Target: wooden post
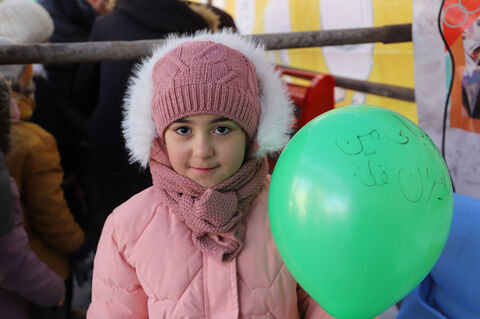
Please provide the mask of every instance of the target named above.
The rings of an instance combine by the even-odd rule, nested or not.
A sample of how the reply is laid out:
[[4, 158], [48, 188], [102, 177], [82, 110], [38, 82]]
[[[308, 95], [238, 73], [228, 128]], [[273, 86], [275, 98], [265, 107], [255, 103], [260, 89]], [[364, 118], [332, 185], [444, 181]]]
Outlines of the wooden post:
[[[164, 40], [143, 40], [139, 41], [118, 41], [67, 43], [21, 45], [6, 45], [0, 46], [0, 64], [54, 63], [69, 62], [83, 62], [109, 60], [134, 60], [150, 54], [155, 47], [161, 44]], [[286, 33], [247, 35], [255, 40], [264, 42], [267, 50], [287, 49], [354, 44], [379, 42], [388, 43], [408, 42], [412, 41], [411, 30], [411, 24], [403, 24], [378, 27], [334, 30], [298, 32]]]
[[343, 77], [333, 75], [335, 79], [335, 86], [353, 90], [370, 94], [373, 94], [385, 97], [397, 99], [406, 101], [411, 102], [415, 102], [415, 98], [414, 89], [405, 87], [396, 86], [373, 82], [368, 81], [364, 81]]

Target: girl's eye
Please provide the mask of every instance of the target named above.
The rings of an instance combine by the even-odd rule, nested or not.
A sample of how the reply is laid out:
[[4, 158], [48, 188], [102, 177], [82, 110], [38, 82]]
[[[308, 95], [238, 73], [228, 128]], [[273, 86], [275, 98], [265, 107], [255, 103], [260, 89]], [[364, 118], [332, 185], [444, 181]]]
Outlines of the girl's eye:
[[186, 135], [191, 133], [191, 132], [190, 128], [186, 127], [178, 127], [180, 128], [176, 128], [175, 130], [178, 134], [182, 135]]
[[225, 126], [219, 126], [215, 128], [214, 132], [215, 134], [224, 135], [230, 132], [231, 130], [231, 129]]

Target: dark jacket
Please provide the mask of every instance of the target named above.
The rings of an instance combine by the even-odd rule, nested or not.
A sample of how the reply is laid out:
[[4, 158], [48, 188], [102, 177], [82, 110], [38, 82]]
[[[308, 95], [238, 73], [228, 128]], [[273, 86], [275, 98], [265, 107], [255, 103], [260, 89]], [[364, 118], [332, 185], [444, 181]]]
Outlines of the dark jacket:
[[[73, 86], [75, 81], [78, 63], [50, 63], [44, 65], [48, 78], [36, 77], [35, 82], [36, 86], [35, 101], [37, 106], [31, 120], [40, 125], [55, 137], [57, 141], [62, 160], [62, 166], [67, 173], [76, 172], [81, 165], [85, 166], [88, 159], [88, 153], [81, 143], [86, 140], [87, 121], [79, 116], [73, 108], [72, 95]], [[50, 39], [51, 43], [80, 42], [88, 41], [90, 31], [96, 17], [96, 12], [86, 0], [39, 0], [38, 2], [48, 11], [54, 22], [54, 32]]]
[[42, 262], [37, 257], [30, 249], [27, 235], [24, 229], [22, 213], [21, 207], [19, 201], [19, 196], [13, 179], [9, 179], [13, 195], [14, 211], [14, 227], [8, 234], [0, 237], [0, 306], [2, 318], [14, 318], [19, 319], [28, 318], [28, 302], [47, 307], [57, 305], [64, 294], [65, 290], [63, 279], [57, 275]]
[[[54, 22], [54, 32], [49, 41], [53, 43], [78, 42], [83, 42], [88, 41], [90, 31], [96, 17], [96, 13], [89, 3], [85, 0], [39, 0], [38, 3], [42, 5], [50, 14]], [[59, 63], [57, 64], [46, 64], [45, 67], [47, 71], [49, 79], [54, 85], [58, 94], [67, 97], [71, 91], [75, 79], [76, 63]]]
[[96, 17], [95, 11], [89, 3], [85, 0], [38, 0], [38, 3], [42, 5], [50, 14], [54, 22], [54, 32], [49, 41], [55, 43], [60, 42], [79, 42], [87, 40], [92, 26]]
[[0, 208], [0, 238], [4, 235], [10, 232], [13, 226], [13, 209], [12, 194], [10, 188], [10, 179], [8, 171], [5, 166], [4, 155], [0, 150]]

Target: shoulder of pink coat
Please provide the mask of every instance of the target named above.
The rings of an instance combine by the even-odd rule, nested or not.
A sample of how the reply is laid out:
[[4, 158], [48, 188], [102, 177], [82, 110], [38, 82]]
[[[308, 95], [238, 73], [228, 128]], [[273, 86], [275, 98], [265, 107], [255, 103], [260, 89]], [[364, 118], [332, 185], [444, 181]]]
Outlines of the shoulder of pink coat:
[[150, 187], [133, 196], [114, 210], [110, 219], [113, 227], [116, 239], [127, 245], [135, 242], [141, 235], [148, 226], [154, 217], [161, 218], [168, 218], [168, 213], [170, 212], [170, 208], [160, 200], [153, 187]]

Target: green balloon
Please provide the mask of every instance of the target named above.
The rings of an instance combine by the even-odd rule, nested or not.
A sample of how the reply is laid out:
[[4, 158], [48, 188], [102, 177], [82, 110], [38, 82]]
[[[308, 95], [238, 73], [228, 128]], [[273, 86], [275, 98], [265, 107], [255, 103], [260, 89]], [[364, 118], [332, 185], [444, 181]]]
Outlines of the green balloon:
[[424, 131], [402, 115], [384, 108], [366, 105], [358, 105], [338, 108], [323, 114], [310, 122], [296, 133], [280, 155], [272, 176], [268, 203], [271, 228], [276, 245], [287, 267], [302, 287], [332, 316], [343, 319], [356, 318], [372, 318], [403, 298], [421, 282], [435, 264], [445, 244], [450, 228], [453, 205], [453, 193], [449, 173], [441, 154]]

